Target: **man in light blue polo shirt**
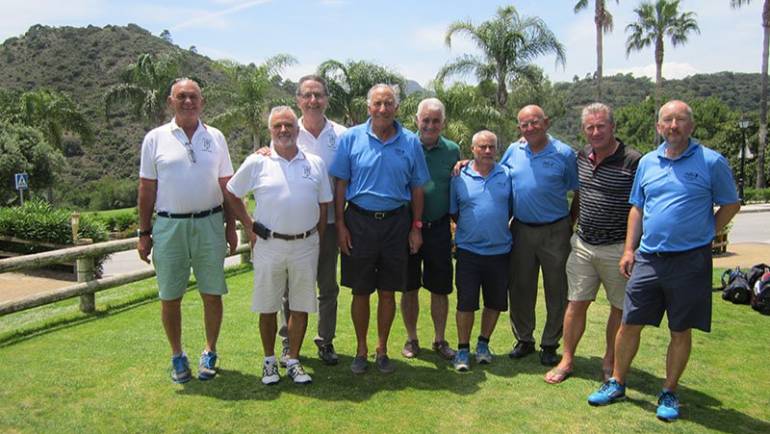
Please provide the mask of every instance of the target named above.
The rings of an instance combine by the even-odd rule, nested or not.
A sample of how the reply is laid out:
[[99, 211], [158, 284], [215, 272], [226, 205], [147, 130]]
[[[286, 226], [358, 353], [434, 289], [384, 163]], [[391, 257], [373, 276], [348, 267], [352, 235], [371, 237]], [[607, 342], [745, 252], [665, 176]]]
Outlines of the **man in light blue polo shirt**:
[[[673, 100], [662, 106], [659, 112], [657, 130], [667, 141], [640, 159], [631, 194], [625, 249], [619, 265], [621, 273], [628, 277], [622, 323], [616, 337], [613, 376], [587, 399], [590, 405], [604, 405], [625, 398], [626, 376], [639, 345], [643, 325], [659, 326], [665, 311], [668, 319], [670, 338], [666, 360], [666, 378], [658, 400], [657, 417], [665, 422], [679, 418], [679, 403], [675, 390], [688, 362], [692, 344], [691, 329], [696, 328], [709, 333], [711, 324], [711, 294], [712, 272], [711, 245], [713, 237], [730, 221], [740, 208], [733, 177], [726, 159], [716, 152], [703, 146], [690, 136], [694, 128], [692, 109], [682, 101]], [[715, 214], [712, 208], [716, 203], [719, 207]]]
[[508, 265], [512, 239], [508, 226], [511, 215], [512, 186], [507, 168], [495, 162], [497, 138], [494, 133], [484, 130], [475, 134], [472, 139], [473, 160], [461, 170], [459, 176], [452, 178], [450, 186], [450, 213], [457, 224], [456, 238], [457, 258], [455, 282], [457, 289], [457, 309], [456, 318], [458, 333], [458, 350], [452, 363], [458, 372], [470, 370], [470, 339], [474, 321], [474, 312], [479, 309], [479, 293], [483, 290], [484, 306], [481, 321], [481, 329], [476, 348], [476, 359], [479, 364], [491, 363], [492, 355], [489, 349], [489, 341], [501, 312], [507, 310]]
[[377, 290], [379, 299], [377, 324], [378, 328], [378, 341], [376, 349], [376, 366], [383, 373], [393, 372], [394, 367], [387, 355], [387, 342], [395, 313], [395, 291], [403, 291], [406, 286], [408, 254], [417, 252], [422, 244], [423, 185], [430, 179], [419, 137], [404, 128], [395, 119], [398, 103], [397, 88], [384, 84], [377, 84], [368, 91], [367, 100], [370, 117], [366, 123], [352, 128], [340, 136], [338, 149], [329, 173], [336, 178], [335, 199], [335, 223], [341, 255], [341, 284], [352, 289], [353, 297], [351, 309], [357, 340], [357, 352], [350, 369], [359, 375], [367, 370], [369, 307], [369, 296]]
[[565, 268], [570, 251], [570, 238], [572, 234], [572, 221], [567, 193], [578, 189], [576, 154], [569, 146], [548, 135], [549, 120], [541, 108], [535, 105], [523, 107], [518, 114], [518, 126], [524, 140], [511, 144], [499, 162], [510, 169], [513, 186], [513, 200], [515, 212], [515, 219], [511, 229], [516, 247], [511, 254], [511, 279], [509, 288], [511, 325], [517, 342], [509, 356], [518, 359], [535, 351], [534, 331], [536, 298], [538, 289], [538, 273], [542, 270], [547, 313], [545, 326], [542, 334], [540, 360], [543, 365], [554, 366], [559, 360], [556, 353], [562, 333], [562, 323], [567, 301], [567, 280]]

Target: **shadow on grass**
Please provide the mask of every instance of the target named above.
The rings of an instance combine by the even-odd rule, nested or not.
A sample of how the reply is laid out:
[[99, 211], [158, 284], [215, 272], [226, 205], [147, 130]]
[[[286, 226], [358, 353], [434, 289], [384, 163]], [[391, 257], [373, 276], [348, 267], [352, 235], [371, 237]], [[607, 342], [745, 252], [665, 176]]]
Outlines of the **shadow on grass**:
[[385, 374], [379, 372], [370, 357], [369, 369], [365, 374], [355, 375], [350, 370], [351, 356], [340, 355], [339, 363], [335, 366], [326, 366], [316, 359], [303, 359], [303, 365], [313, 377], [313, 385], [295, 385], [285, 373], [285, 369], [281, 369], [281, 380], [279, 384], [271, 386], [261, 385], [261, 371], [257, 372], [257, 368], [252, 372], [246, 373], [234, 370], [220, 369], [219, 374], [213, 382], [207, 383], [192, 380], [176, 393], [184, 395], [200, 395], [228, 401], [253, 400], [258, 401], [267, 401], [277, 399], [284, 393], [294, 394], [326, 401], [340, 401], [363, 402], [384, 391], [396, 391], [408, 389], [432, 391], [446, 391], [458, 394], [471, 394], [479, 391], [479, 384], [486, 381], [487, 373], [482, 369], [477, 369], [461, 374], [456, 374], [449, 363], [436, 357], [437, 367], [415, 366], [403, 361], [391, 359], [396, 368], [395, 373]]
[[[724, 407], [723, 402], [712, 396], [692, 388], [680, 385], [677, 392], [681, 402], [681, 418], [711, 430], [732, 433], [744, 433], [749, 432], [766, 433], [770, 432], [770, 422], [752, 417], [731, 408]], [[646, 395], [645, 399], [630, 397], [625, 400], [652, 414], [656, 413], [657, 403], [657, 396], [665, 379], [632, 367], [627, 376], [628, 387], [627, 392], [632, 394], [636, 392]], [[583, 379], [596, 381], [596, 389], [600, 384], [602, 359], [598, 357], [588, 358], [577, 356], [572, 376]], [[613, 405], [624, 405], [620, 403]]]

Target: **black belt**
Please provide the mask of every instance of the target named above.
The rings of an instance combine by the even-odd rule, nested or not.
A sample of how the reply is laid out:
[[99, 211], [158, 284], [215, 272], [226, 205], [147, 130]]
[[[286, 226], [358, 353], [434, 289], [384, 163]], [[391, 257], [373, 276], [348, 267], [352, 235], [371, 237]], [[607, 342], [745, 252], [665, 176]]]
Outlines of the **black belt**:
[[315, 227], [303, 233], [293, 235], [283, 234], [275, 232], [270, 231], [270, 236], [279, 239], [289, 241], [295, 240], [304, 239], [310, 236], [316, 232], [317, 228]]
[[348, 202], [348, 208], [362, 215], [368, 216], [373, 218], [377, 220], [383, 220], [391, 217], [397, 215], [403, 211], [405, 207], [403, 205], [397, 208], [391, 210], [383, 211], [373, 211], [364, 209], [352, 202]]
[[164, 211], [158, 211], [157, 216], [169, 218], [181, 219], [188, 218], [201, 218], [221, 212], [224, 208], [220, 205], [208, 210], [195, 213], [171, 213]]
[[568, 215], [563, 217], [562, 217], [552, 221], [540, 223], [530, 223], [519, 220], [517, 221], [520, 223], [530, 227], [540, 227], [549, 225], [557, 223], [564, 219], [568, 217]]
[[702, 246], [682, 251], [658, 252], [652, 252], [647, 254], [663, 258], [669, 258], [689, 253], [708, 247], [710, 248], [711, 244], [707, 244]]
[[423, 229], [430, 229], [433, 227], [435, 227], [445, 223], [449, 216], [450, 215], [446, 214], [444, 216], [436, 220], [430, 221], [424, 221], [423, 224]]

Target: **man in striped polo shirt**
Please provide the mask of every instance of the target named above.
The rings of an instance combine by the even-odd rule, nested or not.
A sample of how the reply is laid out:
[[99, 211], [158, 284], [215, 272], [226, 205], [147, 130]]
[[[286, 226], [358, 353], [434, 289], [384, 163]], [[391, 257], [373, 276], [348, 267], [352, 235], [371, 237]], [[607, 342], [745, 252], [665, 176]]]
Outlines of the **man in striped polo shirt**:
[[577, 160], [579, 188], [572, 203], [572, 214], [577, 213], [578, 229], [571, 239], [572, 250], [567, 261], [566, 269], [568, 280], [568, 304], [563, 321], [564, 339], [564, 351], [560, 363], [545, 375], [545, 381], [554, 385], [563, 381], [572, 373], [574, 353], [585, 329], [587, 309], [596, 297], [600, 283], [604, 287], [610, 304], [610, 312], [606, 327], [606, 347], [602, 365], [605, 380], [611, 375], [614, 357], [614, 338], [621, 321], [626, 282], [626, 278], [619, 273], [618, 264], [623, 253], [627, 224], [627, 218], [630, 205], [628, 201], [634, 178], [641, 155], [638, 151], [627, 147], [614, 136], [614, 121], [610, 107], [600, 103], [592, 103], [582, 110], [582, 128], [588, 143], [578, 154]]

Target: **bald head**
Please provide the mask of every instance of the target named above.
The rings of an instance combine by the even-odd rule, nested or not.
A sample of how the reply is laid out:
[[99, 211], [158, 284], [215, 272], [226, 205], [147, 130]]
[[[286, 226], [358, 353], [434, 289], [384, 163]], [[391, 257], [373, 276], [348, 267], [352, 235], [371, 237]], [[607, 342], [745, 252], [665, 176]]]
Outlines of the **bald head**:
[[519, 111], [517, 118], [519, 130], [521, 134], [527, 142], [532, 150], [536, 151], [545, 147], [548, 141], [547, 131], [549, 127], [549, 121], [542, 108], [536, 105], [527, 105]]

